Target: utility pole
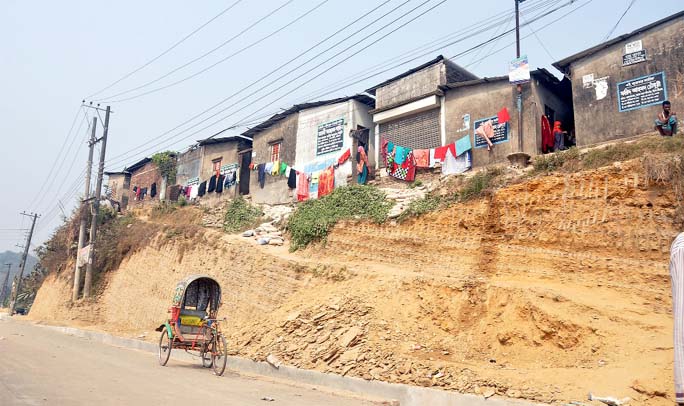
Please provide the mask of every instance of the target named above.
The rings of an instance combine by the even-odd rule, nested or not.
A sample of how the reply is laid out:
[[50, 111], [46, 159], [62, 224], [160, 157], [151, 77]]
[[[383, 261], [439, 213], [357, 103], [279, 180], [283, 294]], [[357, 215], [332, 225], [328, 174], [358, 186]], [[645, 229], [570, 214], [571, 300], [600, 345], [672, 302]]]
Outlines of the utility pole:
[[19, 274], [17, 276], [16, 285], [14, 290], [13, 290], [10, 302], [10, 315], [13, 315], [15, 311], [16, 300], [21, 288], [21, 283], [25, 267], [29, 249], [31, 242], [38, 214], [32, 213], [34, 214], [20, 213], [23, 215], [32, 217], [32, 224], [24, 247], [24, 251], [21, 258]]
[[[518, 152], [523, 152], [523, 125], [522, 121], [523, 117], [522, 89], [522, 84], [517, 84], [517, 89], [518, 125]], [[523, 1], [518, 0], [514, 0], [515, 2], [516, 33], [516, 58], [520, 58], [521, 54], [520, 34], [519, 11], [519, 3]]]
[[93, 117], [91, 136], [89, 142], [89, 152], [86, 170], [84, 198], [81, 204], [81, 214], [78, 245], [77, 258], [74, 274], [74, 279], [72, 299], [74, 301], [78, 300], [80, 291], [81, 271], [81, 250], [85, 244], [87, 221], [87, 216], [84, 215], [83, 209], [90, 198], [90, 186], [94, 149], [96, 142], [96, 136], [97, 116]]
[[7, 293], [9, 278], [11, 271], [11, 263], [4, 264], [7, 266], [7, 272], [5, 276], [4, 280], [0, 289], [0, 307], [2, 307], [5, 301]]
[[101, 192], [104, 170], [106, 147], [109, 126], [110, 112], [110, 106], [107, 106], [104, 122], [104, 128], [100, 153], [97, 182], [94, 193], [94, 199], [92, 203], [92, 213], [91, 226], [89, 240], [89, 245], [88, 260], [86, 264], [86, 270], [84, 288], [84, 298], [90, 297], [91, 293], [93, 272], [93, 266], [95, 258], [95, 244]]

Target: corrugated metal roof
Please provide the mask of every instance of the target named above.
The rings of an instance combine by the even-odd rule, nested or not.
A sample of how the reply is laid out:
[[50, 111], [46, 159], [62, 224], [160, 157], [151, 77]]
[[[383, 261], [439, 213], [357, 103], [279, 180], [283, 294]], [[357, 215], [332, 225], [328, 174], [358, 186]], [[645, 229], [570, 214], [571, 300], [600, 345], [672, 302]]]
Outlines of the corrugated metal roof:
[[552, 65], [562, 72], [565, 72], [569, 65], [578, 60], [584, 58], [618, 43], [668, 22], [680, 18], [684, 17], [684, 11], [682, 11], [640, 28], [627, 34], [622, 35], [611, 40], [602, 43], [593, 47], [580, 52], [554, 63]]
[[[438, 87], [444, 91], [454, 89], [466, 87], [486, 83], [492, 83], [500, 81], [508, 81], [509, 77], [506, 74], [505, 76], [487, 77], [475, 80], [467, 81], [463, 82], [449, 83]], [[558, 79], [554, 76], [547, 70], [543, 68], [539, 68], [535, 70], [530, 72], [530, 76], [541, 76], [551, 82], [555, 84], [560, 83]]]

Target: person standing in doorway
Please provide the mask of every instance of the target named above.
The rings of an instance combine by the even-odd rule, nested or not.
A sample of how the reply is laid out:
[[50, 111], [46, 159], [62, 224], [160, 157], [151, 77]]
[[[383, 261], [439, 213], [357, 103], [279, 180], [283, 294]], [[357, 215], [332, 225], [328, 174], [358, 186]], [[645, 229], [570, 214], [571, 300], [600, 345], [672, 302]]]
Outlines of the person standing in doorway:
[[676, 135], [677, 129], [677, 122], [676, 113], [671, 112], [671, 105], [670, 101], [664, 101], [662, 105], [663, 110], [659, 113], [657, 118], [655, 121], [655, 126], [659, 133], [663, 136], [671, 136]]
[[358, 146], [357, 160], [358, 182], [360, 184], [366, 184], [368, 175], [369, 168], [368, 159], [367, 155], [363, 146]]
[[680, 406], [684, 406], [684, 232], [678, 235], [672, 244], [669, 268], [671, 277], [672, 291], [673, 314], [674, 334], [674, 366], [675, 398], [676, 404]]

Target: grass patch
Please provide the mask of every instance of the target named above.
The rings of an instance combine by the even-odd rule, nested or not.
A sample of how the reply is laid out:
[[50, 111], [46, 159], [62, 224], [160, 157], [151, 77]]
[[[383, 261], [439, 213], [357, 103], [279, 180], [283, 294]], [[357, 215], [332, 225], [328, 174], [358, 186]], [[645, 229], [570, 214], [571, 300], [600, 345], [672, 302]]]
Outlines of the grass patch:
[[404, 221], [412, 217], [418, 217], [427, 213], [437, 210], [441, 206], [443, 202], [443, 198], [440, 196], [431, 194], [427, 194], [424, 198], [416, 200], [410, 202], [407, 208], [401, 213], [397, 219], [400, 222]]
[[300, 205], [290, 218], [288, 224], [288, 230], [291, 235], [291, 249], [294, 250], [305, 247], [312, 242], [325, 239], [332, 227], [340, 220], [356, 218], [361, 219], [369, 219], [378, 223], [385, 221], [392, 204], [385, 200], [385, 194], [374, 186], [354, 185], [335, 189], [331, 194], [320, 199], [307, 201]]
[[553, 154], [545, 155], [541, 155], [534, 157], [533, 164], [534, 172], [536, 173], [551, 172], [560, 170], [571, 163], [577, 163], [580, 157], [579, 150], [575, 147]]
[[502, 174], [502, 170], [499, 168], [491, 168], [480, 172], [467, 179], [464, 185], [458, 193], [458, 201], [465, 201], [480, 197], [484, 194], [485, 191], [495, 186], [495, 179]]
[[231, 201], [227, 208], [227, 209], [224, 219], [224, 230], [233, 233], [243, 231], [255, 225], [259, 219], [263, 216], [263, 212], [258, 208], [251, 205], [241, 196], [239, 196]]

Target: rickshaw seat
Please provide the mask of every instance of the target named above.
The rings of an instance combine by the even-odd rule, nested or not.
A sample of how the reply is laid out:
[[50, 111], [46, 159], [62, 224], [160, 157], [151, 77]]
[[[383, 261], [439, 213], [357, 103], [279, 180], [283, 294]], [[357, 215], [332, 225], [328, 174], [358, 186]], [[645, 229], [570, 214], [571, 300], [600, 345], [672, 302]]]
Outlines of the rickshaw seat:
[[180, 315], [185, 316], [195, 316], [199, 317], [203, 319], [206, 317], [207, 313], [206, 311], [200, 310], [185, 309], [181, 309], [180, 311]]

